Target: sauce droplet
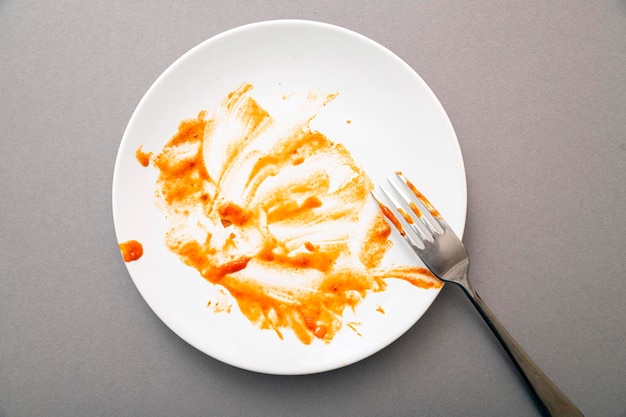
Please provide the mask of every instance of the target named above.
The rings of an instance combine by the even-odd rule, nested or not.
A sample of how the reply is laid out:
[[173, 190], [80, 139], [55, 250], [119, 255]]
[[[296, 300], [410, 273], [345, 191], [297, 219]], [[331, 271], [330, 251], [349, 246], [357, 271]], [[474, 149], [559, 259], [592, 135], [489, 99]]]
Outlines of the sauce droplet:
[[123, 258], [125, 262], [130, 262], [138, 260], [143, 254], [143, 247], [141, 243], [135, 240], [131, 240], [118, 244], [121, 251]]
[[138, 162], [144, 167], [148, 167], [150, 163], [150, 159], [153, 153], [149, 152], [144, 152], [142, 146], [140, 146], [136, 151], [135, 155]]

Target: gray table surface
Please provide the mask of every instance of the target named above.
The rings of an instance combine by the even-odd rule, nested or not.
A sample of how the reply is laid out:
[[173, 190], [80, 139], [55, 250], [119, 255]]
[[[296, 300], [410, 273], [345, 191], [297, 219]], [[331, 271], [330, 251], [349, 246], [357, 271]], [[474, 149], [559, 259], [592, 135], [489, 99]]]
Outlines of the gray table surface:
[[111, 210], [111, 184], [116, 152], [130, 115], [149, 86], [168, 65], [193, 46], [225, 30], [251, 22], [282, 18], [301, 18], [337, 24], [362, 33], [394, 51], [425, 79], [446, 108], [459, 138], [467, 170], [468, 206], [465, 241], [472, 258], [472, 278], [479, 292], [530, 355], [587, 416], [626, 416], [626, 185], [626, 1], [492, 1], [470, 2], [428, 1], [194, 1], [61, 1], [1, 0], [0, 15], [0, 416], [435, 416], [537, 416], [539, 411], [503, 350], [459, 289], [447, 285], [423, 318], [400, 339], [376, 355], [343, 369], [309, 376], [269, 376], [233, 368], [199, 352], [171, 332], [148, 307], [132, 283], [118, 251]]

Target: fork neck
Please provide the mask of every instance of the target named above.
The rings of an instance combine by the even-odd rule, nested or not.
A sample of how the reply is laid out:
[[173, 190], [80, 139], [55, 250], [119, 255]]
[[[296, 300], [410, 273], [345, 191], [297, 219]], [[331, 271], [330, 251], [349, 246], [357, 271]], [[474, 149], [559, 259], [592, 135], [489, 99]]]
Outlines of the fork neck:
[[454, 283], [460, 286], [467, 294], [470, 298], [474, 299], [477, 295], [469, 281], [469, 259], [467, 258], [458, 263], [445, 274], [447, 279], [446, 280]]

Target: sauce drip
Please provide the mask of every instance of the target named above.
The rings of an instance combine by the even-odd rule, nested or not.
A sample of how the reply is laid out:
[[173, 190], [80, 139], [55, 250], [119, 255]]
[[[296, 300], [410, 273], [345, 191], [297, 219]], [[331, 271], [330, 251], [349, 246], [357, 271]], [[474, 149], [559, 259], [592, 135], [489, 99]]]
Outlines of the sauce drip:
[[136, 150], [136, 151], [135, 155], [138, 162], [144, 167], [148, 167], [150, 163], [150, 158], [152, 157], [152, 153], [150, 152], [144, 152], [141, 146]]
[[[422, 193], [400, 172], [397, 172], [398, 176], [402, 179], [413, 193], [424, 205], [431, 214], [432, 216], [437, 217], [441, 216], [439, 212], [436, 209]], [[411, 207], [415, 214], [421, 217], [421, 213], [418, 207], [413, 203], [411, 203]]]
[[[157, 205], [165, 213], [169, 226], [165, 239], [166, 246], [187, 265], [197, 270], [204, 279], [230, 294], [245, 317], [263, 329], [271, 329], [282, 339], [284, 330], [293, 332], [302, 343], [309, 344], [318, 339], [328, 343], [343, 326], [342, 315], [345, 309], [353, 309], [371, 292], [385, 290], [387, 278], [402, 279], [420, 288], [439, 288], [442, 284], [425, 269], [405, 266], [381, 267], [382, 260], [389, 247], [391, 229], [376, 206], [368, 203], [373, 184], [344, 146], [311, 129], [309, 123], [337, 94], [307, 96], [300, 112], [275, 120], [250, 94], [251, 84], [243, 84], [227, 96], [219, 107], [200, 112], [196, 118], [182, 121], [177, 132], [152, 160], [159, 173], [156, 186]], [[283, 97], [285, 102], [293, 98]]]
[[143, 254], [143, 247], [141, 243], [135, 240], [130, 240], [119, 244], [119, 247], [125, 262], [130, 262], [138, 260]]

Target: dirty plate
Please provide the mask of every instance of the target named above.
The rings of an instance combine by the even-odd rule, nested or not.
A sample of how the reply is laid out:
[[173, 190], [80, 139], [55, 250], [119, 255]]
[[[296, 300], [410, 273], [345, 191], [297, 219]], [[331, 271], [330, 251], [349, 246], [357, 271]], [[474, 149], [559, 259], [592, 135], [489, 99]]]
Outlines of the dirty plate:
[[[389, 279], [387, 290], [370, 294], [354, 309], [344, 313], [345, 325], [328, 344], [317, 339], [307, 346], [285, 330], [282, 340], [274, 330], [262, 330], [246, 318], [226, 293], [202, 278], [196, 270], [188, 267], [166, 248], [163, 237], [168, 229], [164, 214], [155, 205], [155, 185], [158, 173], [154, 166], [144, 167], [136, 159], [136, 151], [159, 153], [183, 120], [196, 117], [201, 110], [218, 106], [224, 97], [244, 82], [254, 85], [252, 95], [259, 100], [313, 92], [339, 93], [310, 124], [331, 140], [345, 145], [354, 159], [376, 184], [397, 170], [403, 171], [429, 198], [459, 235], [463, 233], [466, 210], [466, 187], [464, 165], [454, 130], [442, 106], [424, 81], [403, 61], [384, 47], [361, 35], [339, 27], [311, 21], [284, 20], [255, 23], [222, 33], [196, 46], [171, 65], [154, 83], [137, 106], [123, 137], [116, 162], [113, 183], [113, 211], [118, 242], [137, 240], [143, 244], [144, 254], [138, 261], [126, 263], [129, 273], [144, 299], [163, 322], [187, 342], [214, 358], [240, 368], [271, 374], [306, 374], [331, 370], [351, 364], [371, 355], [390, 344], [415, 324], [435, 299], [439, 290], [417, 288], [401, 280]], [[392, 233], [393, 247], [386, 262], [416, 265], [420, 263], [396, 235]], [[228, 311], [217, 311], [206, 306], [209, 300], [231, 306]]]

